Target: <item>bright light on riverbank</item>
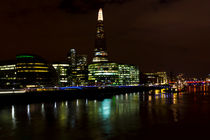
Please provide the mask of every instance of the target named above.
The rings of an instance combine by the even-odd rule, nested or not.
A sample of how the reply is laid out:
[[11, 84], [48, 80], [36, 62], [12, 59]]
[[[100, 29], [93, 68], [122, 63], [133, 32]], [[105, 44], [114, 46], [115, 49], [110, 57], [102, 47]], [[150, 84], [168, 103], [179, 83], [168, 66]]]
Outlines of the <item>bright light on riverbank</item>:
[[14, 90], [16, 89], [12, 90], [0, 90], [0, 94], [6, 94], [19, 93], [25, 93], [27, 91], [23, 89], [19, 90]]

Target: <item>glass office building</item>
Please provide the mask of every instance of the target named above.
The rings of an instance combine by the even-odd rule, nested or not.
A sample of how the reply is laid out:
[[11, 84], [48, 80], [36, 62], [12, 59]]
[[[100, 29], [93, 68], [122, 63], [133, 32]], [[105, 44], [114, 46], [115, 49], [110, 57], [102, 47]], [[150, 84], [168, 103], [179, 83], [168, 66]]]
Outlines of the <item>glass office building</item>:
[[0, 88], [11, 88], [16, 87], [16, 67], [15, 62], [3, 62], [1, 63], [0, 64]]
[[95, 63], [91, 64], [88, 66], [89, 76], [88, 78], [89, 82], [90, 85], [101, 86], [135, 86], [139, 85], [139, 70], [136, 66], [124, 64], [121, 64], [110, 62], [102, 63]]
[[69, 66], [71, 66], [67, 63], [62, 63], [63, 62], [59, 63], [54, 63], [52, 64], [57, 73], [58, 79], [58, 86], [63, 86], [61, 87], [65, 86], [69, 86], [69, 82], [70, 83], [68, 78], [69, 74]]
[[120, 64], [118, 65], [119, 71], [119, 83], [120, 85], [133, 86], [138, 86], [139, 84], [139, 68], [137, 66], [125, 64]]
[[89, 83], [90, 85], [99, 86], [110, 86], [119, 85], [119, 78], [118, 71], [118, 67], [117, 63], [112, 63], [109, 62], [105, 63], [94, 63], [89, 65], [88, 68], [89, 73], [88, 76]]
[[68, 78], [69, 86], [87, 86], [88, 84], [88, 78], [87, 61], [87, 55], [83, 55], [77, 54], [75, 49], [70, 49], [70, 50], [67, 57], [68, 62], [69, 66], [69, 71]]
[[87, 62], [87, 56], [85, 55], [77, 55], [77, 62], [76, 60], [77, 64], [75, 74], [76, 74], [75, 76], [76, 86], [87, 86], [88, 84], [88, 77]]
[[16, 58], [17, 63], [16, 64], [16, 69], [17, 83], [21, 88], [26, 87], [37, 87], [48, 86], [52, 86], [56, 85], [57, 81], [57, 75], [55, 70], [52, 66], [48, 64], [40, 57], [34, 55], [26, 54], [20, 54], [22, 55], [17, 55]]

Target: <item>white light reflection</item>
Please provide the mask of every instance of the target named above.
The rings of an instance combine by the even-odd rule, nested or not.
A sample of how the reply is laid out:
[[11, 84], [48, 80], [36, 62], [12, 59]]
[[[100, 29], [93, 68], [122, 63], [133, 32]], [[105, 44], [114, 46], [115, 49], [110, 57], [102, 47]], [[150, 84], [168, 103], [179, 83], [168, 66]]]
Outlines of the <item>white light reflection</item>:
[[128, 94], [126, 92], [125, 97], [127, 101], [128, 98]]
[[54, 106], [54, 117], [57, 118], [58, 117], [57, 114], [57, 103], [55, 101]]
[[41, 112], [43, 116], [45, 116], [45, 112], [44, 105], [42, 102], [41, 108]]
[[86, 105], [88, 104], [88, 100], [86, 98], [86, 103], [85, 101]]
[[12, 106], [11, 113], [13, 126], [15, 129], [16, 125], [16, 121], [15, 114], [15, 109], [13, 104]]
[[30, 105], [27, 105], [27, 114], [29, 121], [31, 118], [30, 109]]
[[76, 104], [78, 107], [79, 103], [78, 100], [76, 100]]
[[121, 100], [123, 100], [123, 95], [119, 95], [121, 96]]
[[68, 106], [68, 102], [66, 101], [65, 105]]
[[15, 112], [14, 105], [12, 105], [12, 119], [15, 119]]

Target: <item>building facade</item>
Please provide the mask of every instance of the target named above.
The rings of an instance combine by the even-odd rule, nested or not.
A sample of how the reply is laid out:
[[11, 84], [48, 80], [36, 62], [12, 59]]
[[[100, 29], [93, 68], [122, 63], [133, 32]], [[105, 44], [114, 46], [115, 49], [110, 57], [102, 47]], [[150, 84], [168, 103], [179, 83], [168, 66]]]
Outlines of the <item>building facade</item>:
[[71, 85], [68, 83], [70, 83], [69, 79], [69, 75], [70, 71], [69, 72], [70, 65], [68, 63], [62, 62], [64, 63], [60, 62], [62, 63], [53, 63], [52, 65], [56, 71], [58, 76], [58, 86], [64, 87], [67, 86]]
[[118, 64], [116, 63], [106, 62], [108, 63], [95, 63], [91, 64], [88, 66], [88, 70], [89, 74], [88, 75], [89, 85], [96, 86], [115, 86], [119, 85], [119, 81], [118, 68]]
[[22, 55], [17, 55], [16, 58], [17, 63], [16, 64], [16, 76], [17, 86], [18, 84], [20, 88], [29, 87], [37, 87], [52, 86], [56, 85], [57, 81], [57, 75], [55, 70], [52, 66], [48, 64], [40, 57], [35, 55], [27, 54], [20, 54]]
[[136, 66], [124, 64], [120, 64], [112, 62], [106, 62], [101, 63], [94, 63], [90, 64], [88, 68], [89, 74], [88, 78], [89, 82], [89, 85], [102, 86], [135, 86], [139, 85], [139, 70]]
[[76, 75], [75, 78], [76, 78], [75, 82], [76, 80], [76, 86], [87, 86], [88, 84], [88, 71], [87, 56], [85, 55], [77, 55]]
[[0, 64], [0, 88], [12, 88], [16, 87], [16, 66], [15, 62], [11, 61], [13, 62], [4, 62]]
[[57, 75], [55, 70], [52, 66], [48, 64], [40, 57], [35, 55], [27, 54], [16, 55], [16, 60], [15, 60], [11, 62], [5, 62], [0, 64], [0, 87], [3, 88], [18, 88], [33, 87], [52, 86], [56, 85], [57, 81]]
[[138, 86], [140, 81], [139, 80], [139, 68], [137, 66], [125, 64], [120, 64], [118, 65], [119, 81], [119, 85], [134, 86]]

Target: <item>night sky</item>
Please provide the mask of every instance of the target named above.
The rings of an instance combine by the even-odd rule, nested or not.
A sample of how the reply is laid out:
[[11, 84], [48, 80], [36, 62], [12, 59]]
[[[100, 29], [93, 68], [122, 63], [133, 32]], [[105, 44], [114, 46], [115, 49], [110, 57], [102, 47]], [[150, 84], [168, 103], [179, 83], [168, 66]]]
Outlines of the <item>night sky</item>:
[[87, 54], [91, 60], [92, 56], [92, 51], [94, 47], [95, 30], [97, 15], [97, 8], [104, 7], [104, 17], [107, 46], [109, 53], [109, 59], [118, 62], [139, 65], [140, 69], [145, 72], [160, 71], [182, 72], [197, 75], [205, 75], [210, 72], [210, 1], [208, 0], [17, 0], [0, 0], [0, 44], [1, 48], [0, 55], [0, 60], [15, 59], [15, 55], [21, 53], [31, 53], [39, 55], [43, 57], [50, 62], [61, 60], [65, 60], [67, 53], [70, 48], [75, 48], [79, 54]]

